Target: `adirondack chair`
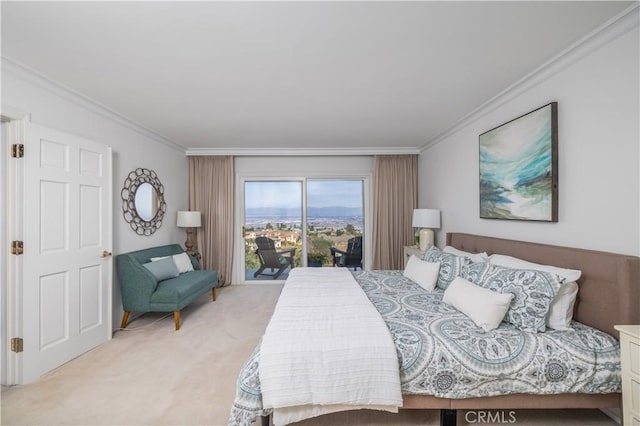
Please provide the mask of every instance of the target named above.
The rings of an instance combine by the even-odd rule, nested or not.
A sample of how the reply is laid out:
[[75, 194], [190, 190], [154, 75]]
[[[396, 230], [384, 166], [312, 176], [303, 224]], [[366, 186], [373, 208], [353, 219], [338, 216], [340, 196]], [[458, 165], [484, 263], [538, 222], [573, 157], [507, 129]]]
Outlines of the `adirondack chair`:
[[[260, 261], [260, 267], [254, 274], [254, 278], [260, 275], [268, 275], [273, 276], [273, 279], [277, 279], [287, 267], [294, 267], [295, 248], [279, 251], [276, 250], [274, 241], [267, 237], [257, 237], [256, 240], [257, 248], [256, 253]], [[266, 273], [265, 271], [268, 267], [271, 271], [271, 273]]]
[[360, 236], [349, 238], [346, 252], [335, 247], [330, 247], [331, 254], [333, 258], [333, 266], [342, 267], [353, 267], [355, 271], [358, 267], [362, 269], [362, 237]]

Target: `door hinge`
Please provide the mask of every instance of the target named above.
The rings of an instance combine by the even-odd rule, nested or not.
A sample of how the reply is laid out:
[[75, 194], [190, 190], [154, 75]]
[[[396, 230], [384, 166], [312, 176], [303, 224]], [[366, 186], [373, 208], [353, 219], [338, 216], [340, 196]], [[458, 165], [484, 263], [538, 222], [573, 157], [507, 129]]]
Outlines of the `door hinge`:
[[19, 353], [23, 352], [23, 339], [21, 338], [12, 338], [11, 341], [11, 351], [14, 352]]
[[11, 242], [11, 254], [14, 255], [22, 255], [23, 253], [23, 241], [22, 241], [15, 240]]
[[12, 144], [11, 147], [11, 157], [14, 158], [23, 158], [24, 156], [24, 144]]

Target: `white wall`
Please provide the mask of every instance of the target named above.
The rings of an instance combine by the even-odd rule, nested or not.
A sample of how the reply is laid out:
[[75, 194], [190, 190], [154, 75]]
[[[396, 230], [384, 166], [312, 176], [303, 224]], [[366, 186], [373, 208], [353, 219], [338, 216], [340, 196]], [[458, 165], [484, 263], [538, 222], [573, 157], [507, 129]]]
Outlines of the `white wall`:
[[[30, 113], [32, 122], [90, 139], [111, 146], [113, 150], [113, 247], [104, 247], [114, 253], [113, 310], [113, 328], [119, 327], [122, 314], [122, 308], [119, 287], [115, 265], [115, 256], [120, 253], [171, 243], [183, 243], [187, 236], [175, 224], [177, 210], [188, 210], [188, 162], [184, 152], [159, 142], [152, 137], [134, 129], [130, 126], [109, 118], [110, 114], [102, 111], [79, 97], [66, 93], [56, 86], [33, 74], [3, 64], [2, 75], [2, 107], [8, 106]], [[161, 228], [151, 236], [138, 236], [123, 219], [120, 192], [128, 173], [138, 167], [148, 168], [156, 171], [165, 189], [165, 200], [167, 204], [167, 211]]]
[[341, 176], [354, 174], [369, 174], [373, 172], [374, 156], [268, 156], [254, 157], [247, 156], [235, 158], [235, 172], [245, 175], [249, 174], [270, 176], [276, 174], [298, 177], [303, 176]]
[[[419, 206], [442, 209], [442, 227], [437, 234], [439, 246], [445, 245], [446, 232], [454, 231], [630, 254], [640, 255], [639, 205], [640, 201], [639, 156], [639, 39], [636, 10], [635, 24], [612, 39], [593, 44], [605, 44], [581, 57], [566, 59], [566, 66], [503, 104], [500, 98], [478, 113], [476, 118], [424, 151], [419, 160]], [[559, 222], [550, 223], [479, 219], [479, 195], [478, 136], [484, 132], [552, 101], [558, 101], [559, 143]]]

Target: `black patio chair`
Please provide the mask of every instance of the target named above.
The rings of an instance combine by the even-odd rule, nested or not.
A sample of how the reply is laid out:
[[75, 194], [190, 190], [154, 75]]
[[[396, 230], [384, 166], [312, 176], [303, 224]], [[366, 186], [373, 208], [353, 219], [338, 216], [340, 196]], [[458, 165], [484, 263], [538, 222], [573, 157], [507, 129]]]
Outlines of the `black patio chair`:
[[[266, 237], [257, 237], [256, 240], [257, 248], [256, 253], [260, 261], [260, 267], [254, 274], [254, 278], [260, 275], [267, 275], [277, 279], [287, 267], [294, 267], [295, 248], [279, 251], [276, 250], [274, 241], [270, 238]], [[265, 271], [268, 267], [271, 271], [271, 273], [266, 273]]]
[[335, 247], [331, 247], [330, 251], [333, 258], [333, 267], [346, 267], [348, 268], [353, 267], [356, 271], [358, 267], [362, 269], [362, 237], [360, 236], [349, 238], [346, 251], [341, 250]]

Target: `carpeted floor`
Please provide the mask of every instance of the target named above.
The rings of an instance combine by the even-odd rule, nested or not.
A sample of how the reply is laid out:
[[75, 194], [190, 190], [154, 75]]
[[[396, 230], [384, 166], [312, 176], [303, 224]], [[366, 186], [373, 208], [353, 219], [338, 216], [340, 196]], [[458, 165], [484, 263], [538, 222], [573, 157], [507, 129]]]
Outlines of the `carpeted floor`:
[[[217, 302], [212, 302], [207, 294], [182, 312], [182, 328], [175, 333], [172, 315], [146, 314], [132, 321], [126, 331], [117, 331], [111, 341], [64, 365], [30, 385], [3, 388], [1, 396], [1, 425], [226, 425], [230, 408], [235, 395], [235, 384], [238, 372], [264, 331], [281, 289], [280, 285], [265, 284], [261, 285], [237, 285], [221, 289]], [[530, 426], [549, 426], [616, 425], [599, 410], [519, 410], [501, 413], [492, 410], [490, 415], [500, 423]], [[439, 424], [439, 412], [435, 410], [406, 410], [393, 414], [362, 410], [325, 416], [299, 423], [300, 426], [355, 425], [406, 425], [435, 426]], [[460, 412], [457, 426], [490, 424], [480, 421], [483, 414]]]

